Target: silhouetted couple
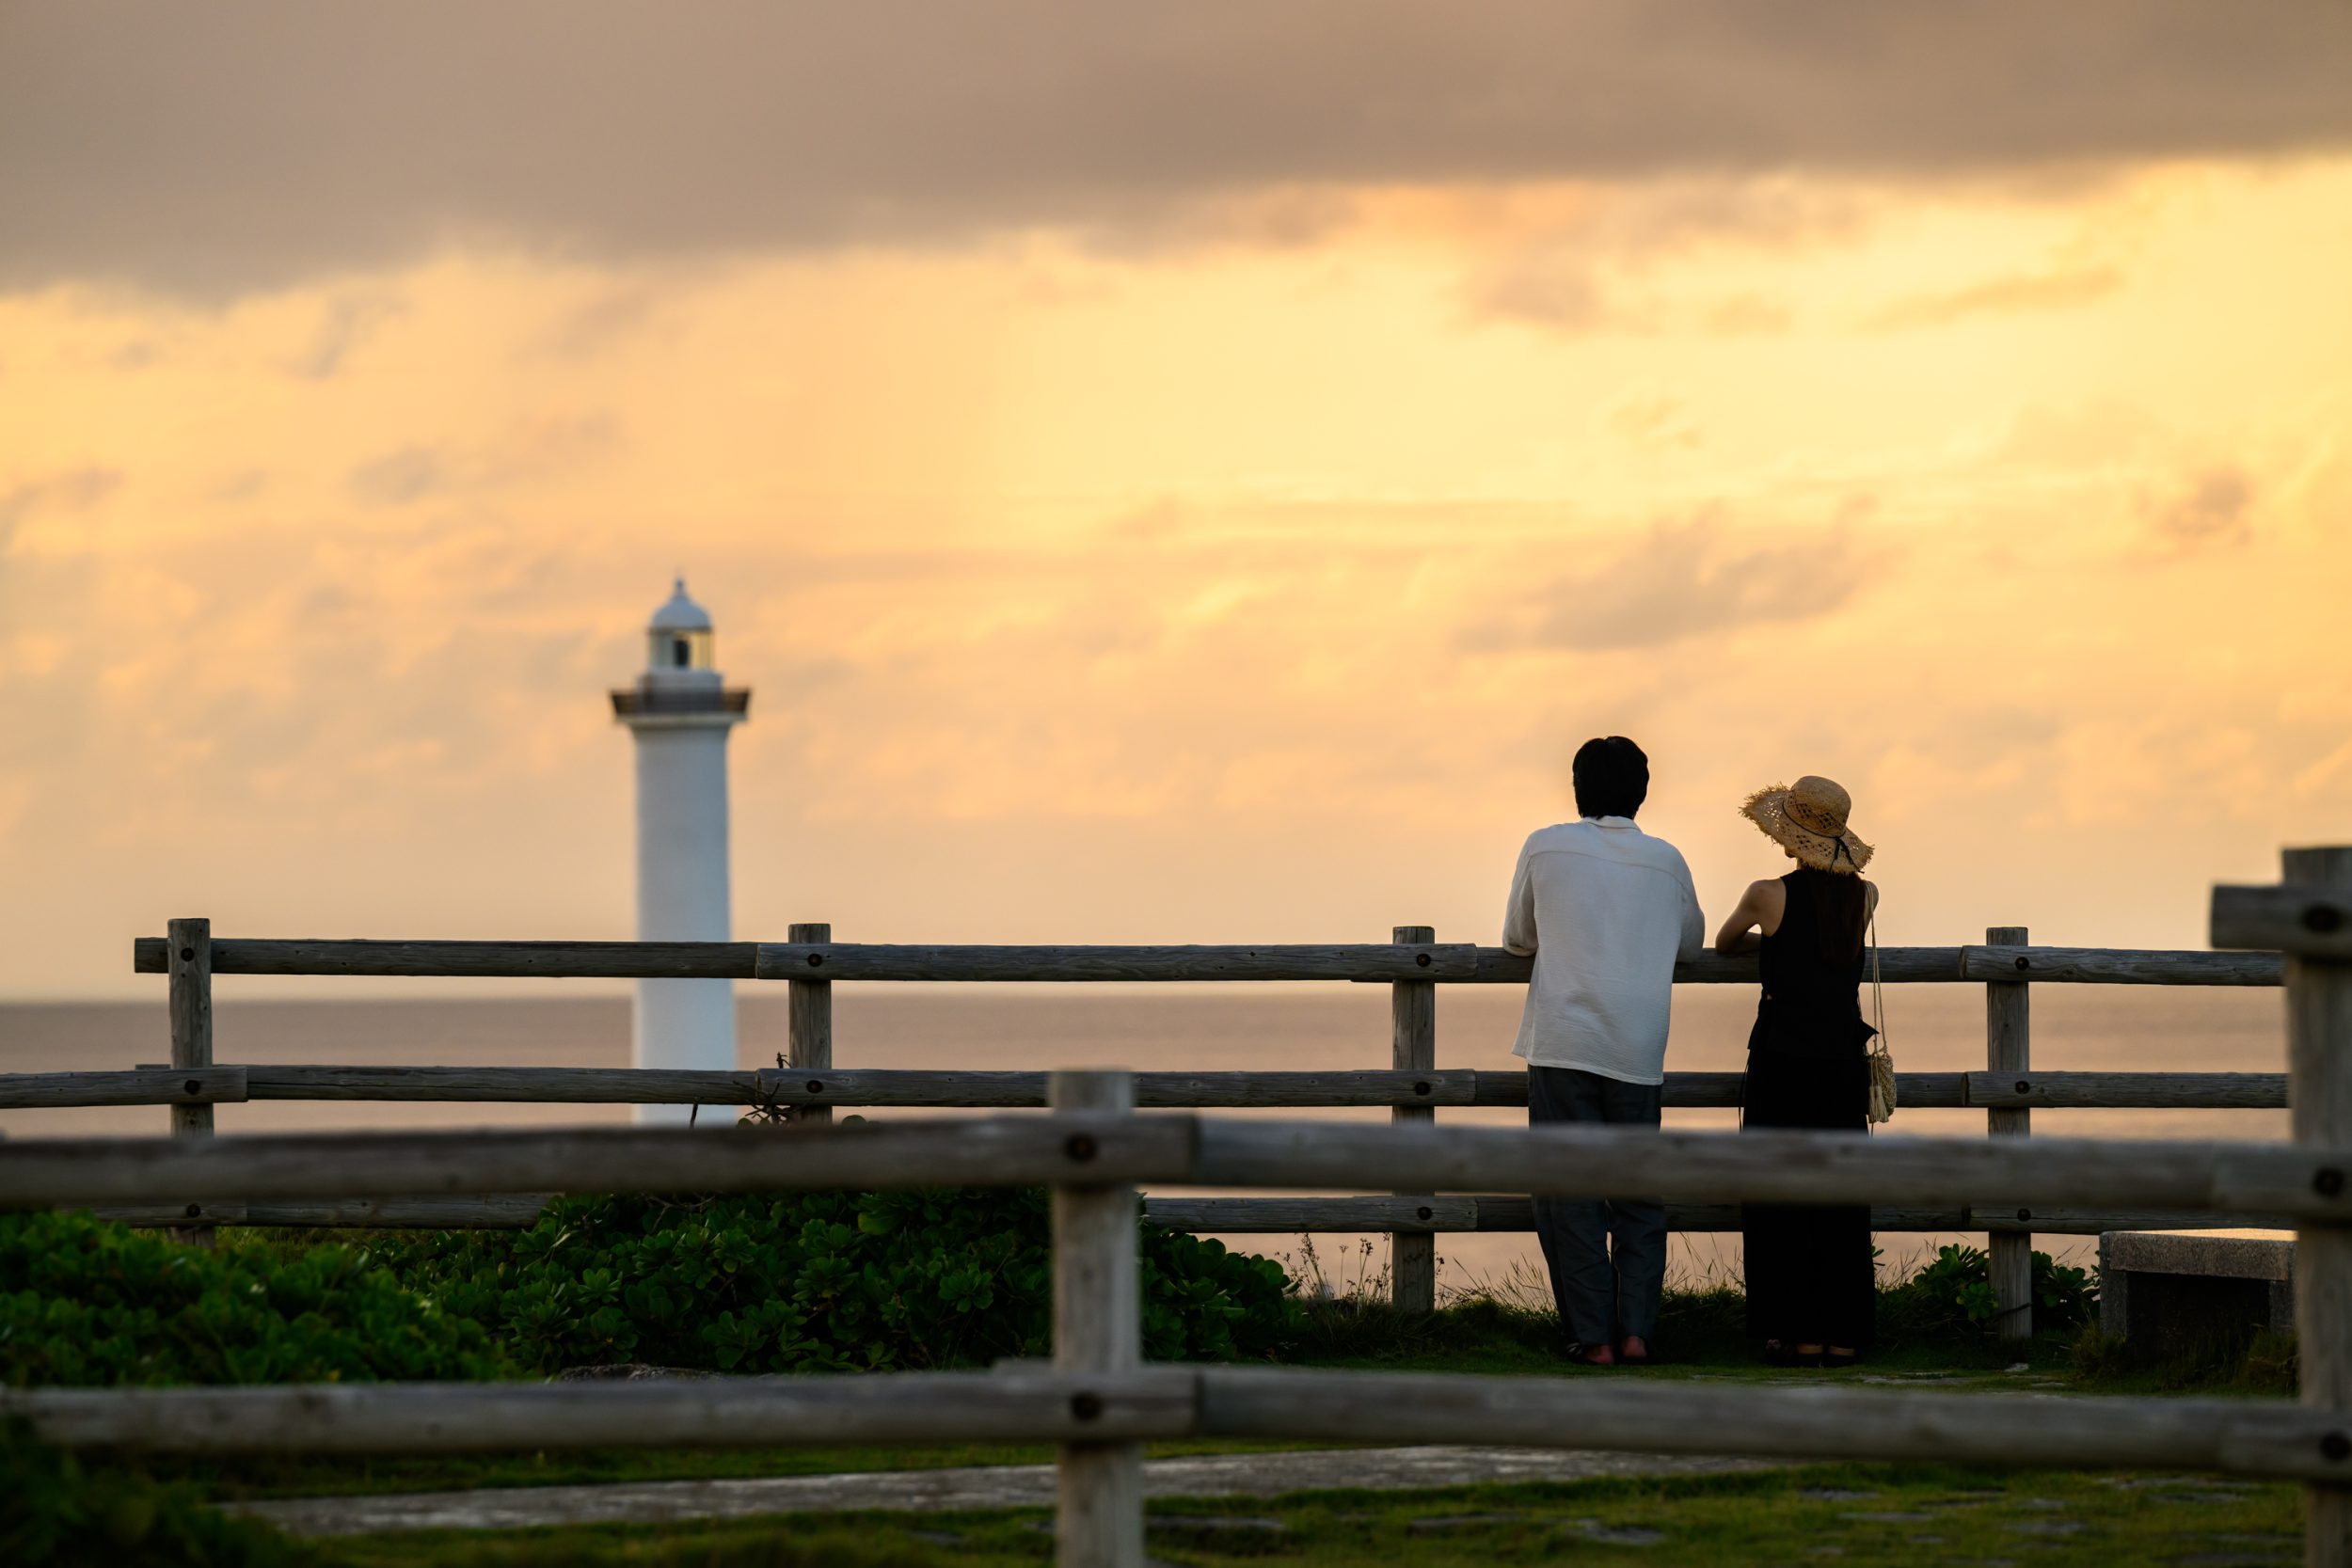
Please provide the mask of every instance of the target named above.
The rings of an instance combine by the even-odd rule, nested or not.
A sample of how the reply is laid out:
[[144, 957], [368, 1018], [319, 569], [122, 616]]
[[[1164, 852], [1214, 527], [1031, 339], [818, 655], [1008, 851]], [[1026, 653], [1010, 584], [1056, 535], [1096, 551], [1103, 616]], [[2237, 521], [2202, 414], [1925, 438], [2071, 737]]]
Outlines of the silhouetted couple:
[[[1530, 1123], [1659, 1127], [1675, 964], [1702, 951], [1705, 928], [1691, 873], [1678, 849], [1635, 825], [1649, 788], [1648, 758], [1629, 738], [1588, 740], [1571, 768], [1579, 820], [1536, 831], [1521, 848], [1504, 920], [1503, 946], [1534, 961], [1515, 1053], [1529, 1062]], [[1865, 939], [1877, 891], [1859, 877], [1873, 851], [1847, 829], [1851, 800], [1835, 783], [1810, 777], [1754, 794], [1741, 809], [1799, 867], [1749, 887], [1715, 939], [1721, 953], [1759, 952], [1763, 991], [1749, 1041], [1741, 1127], [1867, 1131], [1870, 1033], [1858, 1006]], [[1746, 1205], [1742, 1214], [1749, 1330], [1771, 1358], [1845, 1364], [1868, 1343], [1875, 1297], [1867, 1204], [1836, 1208]], [[1665, 1274], [1667, 1219], [1661, 1201], [1536, 1196], [1534, 1217], [1571, 1358], [1597, 1365], [1649, 1361]]]

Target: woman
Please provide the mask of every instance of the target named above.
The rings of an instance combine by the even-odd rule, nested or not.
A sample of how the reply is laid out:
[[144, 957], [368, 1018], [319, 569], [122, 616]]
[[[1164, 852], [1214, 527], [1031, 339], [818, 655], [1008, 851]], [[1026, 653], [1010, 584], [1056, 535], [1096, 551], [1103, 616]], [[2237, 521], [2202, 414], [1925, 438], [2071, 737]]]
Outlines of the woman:
[[[1763, 993], [1749, 1044], [1741, 1130], [1787, 1128], [1867, 1133], [1869, 1084], [1867, 1044], [1875, 1031], [1862, 1020], [1858, 996], [1866, 938], [1878, 891], [1859, 876], [1874, 851], [1848, 830], [1851, 797], [1832, 780], [1811, 776], [1753, 795], [1741, 811], [1798, 863], [1798, 870], [1751, 885], [1715, 940], [1720, 953], [1759, 952]], [[1751, 1204], [1742, 1213], [1748, 1323], [1770, 1360], [1848, 1367], [1870, 1341], [1876, 1296], [1868, 1206], [1811, 1207]]]

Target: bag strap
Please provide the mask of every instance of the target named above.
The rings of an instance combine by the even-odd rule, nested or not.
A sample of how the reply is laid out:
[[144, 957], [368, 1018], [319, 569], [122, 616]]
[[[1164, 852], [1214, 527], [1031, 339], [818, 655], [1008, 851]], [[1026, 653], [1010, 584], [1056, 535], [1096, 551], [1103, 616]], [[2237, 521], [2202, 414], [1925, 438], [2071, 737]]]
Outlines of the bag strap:
[[1869, 909], [1868, 923], [1873, 996], [1874, 1051], [1883, 1053], [1888, 1051], [1883, 1027], [1883, 989], [1881, 979], [1879, 946], [1875, 933], [1875, 898]]

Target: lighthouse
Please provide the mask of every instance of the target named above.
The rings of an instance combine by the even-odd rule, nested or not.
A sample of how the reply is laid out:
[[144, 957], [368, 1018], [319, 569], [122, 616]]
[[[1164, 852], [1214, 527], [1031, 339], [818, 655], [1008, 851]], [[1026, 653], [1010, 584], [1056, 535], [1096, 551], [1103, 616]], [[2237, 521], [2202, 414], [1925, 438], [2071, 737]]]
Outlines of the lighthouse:
[[[632, 687], [611, 692], [615, 720], [631, 730], [635, 746], [637, 934], [640, 941], [726, 942], [731, 933], [726, 747], [731, 729], [747, 718], [750, 691], [726, 689], [715, 666], [712, 621], [687, 594], [682, 577], [648, 623], [646, 666]], [[730, 1071], [736, 1067], [736, 1028], [731, 982], [725, 979], [639, 979], [633, 1031], [633, 1064], [639, 1068]], [[684, 1123], [691, 1106], [638, 1106], [639, 1123]]]

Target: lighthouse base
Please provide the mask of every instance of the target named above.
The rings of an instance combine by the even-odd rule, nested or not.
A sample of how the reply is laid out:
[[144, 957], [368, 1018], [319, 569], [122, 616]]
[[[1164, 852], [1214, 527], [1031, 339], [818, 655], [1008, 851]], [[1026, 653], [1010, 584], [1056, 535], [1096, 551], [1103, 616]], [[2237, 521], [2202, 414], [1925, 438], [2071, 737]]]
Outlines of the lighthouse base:
[[[736, 1020], [732, 983], [723, 979], [640, 979], [633, 1027], [632, 1062], [636, 1068], [678, 1070], [732, 1071], [736, 1069]], [[639, 1125], [688, 1125], [725, 1128], [740, 1114], [733, 1104], [713, 1104], [700, 1109], [688, 1105], [642, 1105], [635, 1108], [635, 1119]]]

